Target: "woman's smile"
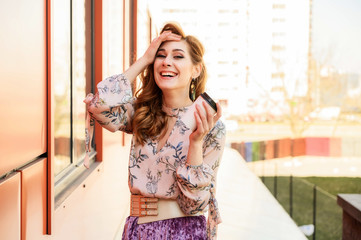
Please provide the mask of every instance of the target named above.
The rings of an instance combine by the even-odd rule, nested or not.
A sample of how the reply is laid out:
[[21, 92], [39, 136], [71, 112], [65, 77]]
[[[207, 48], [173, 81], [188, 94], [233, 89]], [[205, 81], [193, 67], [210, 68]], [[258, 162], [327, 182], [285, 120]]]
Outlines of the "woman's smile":
[[161, 71], [160, 74], [161, 78], [164, 79], [168, 80], [172, 79], [178, 75], [177, 73], [170, 71]]

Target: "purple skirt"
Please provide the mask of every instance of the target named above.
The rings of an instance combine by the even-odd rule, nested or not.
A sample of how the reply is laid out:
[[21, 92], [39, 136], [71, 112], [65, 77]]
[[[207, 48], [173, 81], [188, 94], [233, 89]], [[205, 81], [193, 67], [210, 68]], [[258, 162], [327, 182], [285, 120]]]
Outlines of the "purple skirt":
[[129, 216], [126, 220], [122, 237], [123, 240], [207, 240], [206, 224], [206, 220], [205, 216], [194, 216], [177, 218], [169, 219], [153, 222], [141, 224], [137, 224], [138, 217]]

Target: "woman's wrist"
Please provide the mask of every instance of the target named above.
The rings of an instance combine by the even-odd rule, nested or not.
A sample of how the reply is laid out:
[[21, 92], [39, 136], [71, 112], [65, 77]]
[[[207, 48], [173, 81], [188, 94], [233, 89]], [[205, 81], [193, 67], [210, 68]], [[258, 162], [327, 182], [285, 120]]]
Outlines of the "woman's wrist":
[[202, 143], [202, 141], [190, 141], [189, 147], [188, 151], [187, 162], [189, 165], [195, 165], [193, 166], [201, 165], [203, 162]]
[[203, 141], [194, 140], [190, 140], [189, 144], [191, 149], [191, 147], [196, 148], [200, 148], [201, 150], [202, 147]]
[[153, 63], [154, 59], [154, 55], [153, 57], [150, 57], [145, 54], [146, 55], [143, 55], [140, 59], [139, 57], [139, 61], [141, 61], [145, 66], [145, 68], [152, 63]]
[[139, 58], [136, 62], [140, 69], [142, 69], [142, 71], [146, 68], [147, 68], [148, 65], [152, 63], [152, 60], [148, 59], [148, 57], [147, 57], [143, 55], [143, 56]]
[[130, 82], [133, 82], [136, 77], [146, 68], [149, 64], [146, 58], [145, 59], [144, 56], [140, 58], [135, 62], [123, 73], [127, 78]]

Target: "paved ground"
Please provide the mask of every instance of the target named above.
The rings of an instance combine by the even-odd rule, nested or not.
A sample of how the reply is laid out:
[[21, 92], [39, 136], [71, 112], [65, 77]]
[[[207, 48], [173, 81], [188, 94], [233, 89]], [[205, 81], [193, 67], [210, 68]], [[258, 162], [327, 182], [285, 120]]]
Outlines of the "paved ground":
[[219, 226], [218, 240], [223, 240], [244, 239], [251, 240], [290, 240], [307, 239], [286, 212], [264, 185], [261, 181], [249, 168], [237, 151], [230, 148], [225, 148], [225, 150], [218, 174], [217, 191], [217, 198], [219, 205], [223, 222]]

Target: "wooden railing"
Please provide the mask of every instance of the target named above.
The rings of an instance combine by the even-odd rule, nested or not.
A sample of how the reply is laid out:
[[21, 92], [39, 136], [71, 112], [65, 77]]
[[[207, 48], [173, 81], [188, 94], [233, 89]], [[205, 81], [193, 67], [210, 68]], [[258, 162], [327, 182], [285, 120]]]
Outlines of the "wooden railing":
[[337, 198], [337, 202], [339, 206], [343, 209], [343, 227], [342, 240], [360, 240], [361, 238], [361, 194], [338, 194]]

